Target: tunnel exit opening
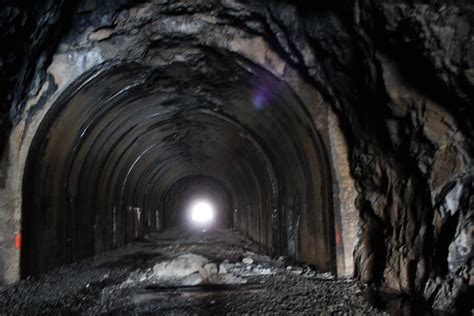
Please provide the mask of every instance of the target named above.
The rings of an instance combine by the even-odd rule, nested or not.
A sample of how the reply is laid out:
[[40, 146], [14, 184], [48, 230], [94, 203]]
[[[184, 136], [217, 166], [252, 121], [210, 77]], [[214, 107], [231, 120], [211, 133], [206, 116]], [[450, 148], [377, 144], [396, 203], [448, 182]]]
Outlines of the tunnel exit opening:
[[188, 176], [175, 182], [164, 194], [160, 203], [163, 210], [163, 229], [168, 229], [176, 227], [180, 227], [191, 230], [209, 230], [221, 228], [230, 228], [233, 226], [232, 219], [232, 203], [230, 195], [223, 185], [213, 178], [200, 175]]
[[213, 203], [207, 200], [200, 199], [192, 202], [190, 206], [188, 206], [188, 216], [190, 220], [198, 225], [208, 225], [212, 223], [214, 219], [215, 215], [215, 209]]

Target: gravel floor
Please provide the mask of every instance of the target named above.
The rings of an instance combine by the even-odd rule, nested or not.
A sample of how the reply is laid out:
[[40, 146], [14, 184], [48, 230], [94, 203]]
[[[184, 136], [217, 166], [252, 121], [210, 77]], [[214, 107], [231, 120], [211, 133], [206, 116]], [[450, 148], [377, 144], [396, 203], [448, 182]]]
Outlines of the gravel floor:
[[196, 232], [192, 234], [176, 230], [150, 236], [146, 241], [133, 243], [121, 248], [52, 271], [40, 277], [26, 280], [12, 286], [0, 288], [0, 314], [74, 313], [89, 314], [103, 313], [212, 314], [270, 313], [274, 314], [309, 313], [356, 315], [377, 315], [385, 313], [369, 304], [363, 288], [354, 280], [338, 280], [328, 273], [319, 273], [306, 266], [296, 265], [284, 257], [272, 259], [259, 253], [258, 246], [234, 231]]

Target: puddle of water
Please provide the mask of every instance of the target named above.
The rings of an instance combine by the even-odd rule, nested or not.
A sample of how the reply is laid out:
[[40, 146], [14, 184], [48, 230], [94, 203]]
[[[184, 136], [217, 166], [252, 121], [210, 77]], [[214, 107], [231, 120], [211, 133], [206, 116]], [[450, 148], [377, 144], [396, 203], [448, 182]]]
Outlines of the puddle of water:
[[179, 296], [187, 298], [204, 299], [207, 301], [211, 301], [232, 292], [258, 292], [264, 290], [262, 286], [258, 284], [199, 284], [201, 285], [189, 286], [170, 286], [150, 285], [146, 287], [144, 291], [136, 293], [132, 296], [132, 300], [133, 304], [139, 304], [172, 296], [173, 297]]

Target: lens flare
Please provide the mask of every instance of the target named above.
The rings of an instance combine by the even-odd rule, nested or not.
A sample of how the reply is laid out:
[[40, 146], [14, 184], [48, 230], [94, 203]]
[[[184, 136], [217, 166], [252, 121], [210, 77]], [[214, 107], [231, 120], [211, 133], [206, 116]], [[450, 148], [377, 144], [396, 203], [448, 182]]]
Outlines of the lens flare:
[[252, 94], [252, 101], [253, 105], [256, 110], [260, 110], [270, 105], [270, 103], [273, 93], [274, 88], [275, 90], [275, 85], [270, 77], [264, 76], [266, 77], [261, 78], [259, 83], [256, 86]]
[[207, 224], [213, 221], [214, 217], [214, 208], [212, 204], [206, 201], [197, 201], [192, 203], [190, 209], [190, 217], [193, 222], [200, 224]]

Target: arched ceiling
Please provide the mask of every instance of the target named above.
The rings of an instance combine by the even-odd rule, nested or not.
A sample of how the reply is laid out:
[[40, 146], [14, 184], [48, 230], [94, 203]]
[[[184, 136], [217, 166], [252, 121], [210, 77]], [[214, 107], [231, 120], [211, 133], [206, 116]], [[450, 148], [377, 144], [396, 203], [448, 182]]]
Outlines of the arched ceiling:
[[[321, 210], [322, 197], [318, 195], [321, 179], [313, 179], [315, 175], [321, 175], [318, 153], [323, 149], [316, 146], [317, 135], [302, 103], [288, 86], [266, 71], [240, 58], [231, 58], [212, 51], [202, 55], [198, 64], [175, 62], [162, 66], [153, 66], [136, 63], [107, 63], [91, 71], [66, 90], [45, 119], [36, 138], [29, 158], [32, 164], [29, 170], [35, 172], [34, 180], [26, 183], [26, 191], [38, 193], [30, 206], [37, 209], [48, 203], [53, 213], [68, 212], [67, 216], [55, 215], [52, 226], [67, 226], [72, 217], [82, 225], [84, 232], [73, 232], [74, 228], [63, 228], [63, 240], [76, 240], [77, 245], [68, 246], [75, 251], [64, 255], [74, 258], [122, 244], [142, 234], [157, 223], [130, 223], [129, 215], [136, 218], [131, 221], [142, 221], [145, 215], [149, 222], [152, 216], [146, 214], [155, 212], [165, 193], [180, 179], [195, 176], [203, 176], [215, 179], [224, 184], [230, 192], [237, 212], [245, 212], [245, 223], [263, 222], [246, 217], [261, 217], [277, 221], [277, 209], [283, 206], [287, 197], [304, 199], [300, 207]], [[264, 236], [269, 248], [279, 248], [275, 237]], [[62, 244], [61, 238], [53, 233], [46, 238]], [[144, 227], [142, 231], [126, 232], [131, 225]], [[110, 227], [125, 227], [122, 232], [110, 231]], [[104, 230], [109, 237], [96, 236]], [[252, 228], [254, 234], [265, 229]]]

